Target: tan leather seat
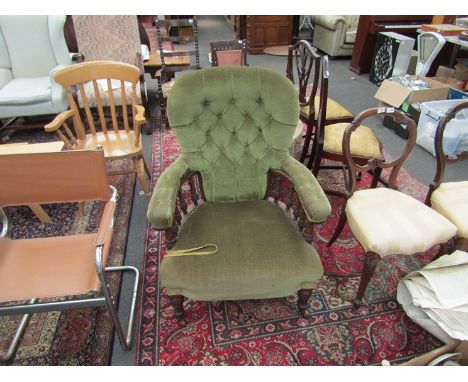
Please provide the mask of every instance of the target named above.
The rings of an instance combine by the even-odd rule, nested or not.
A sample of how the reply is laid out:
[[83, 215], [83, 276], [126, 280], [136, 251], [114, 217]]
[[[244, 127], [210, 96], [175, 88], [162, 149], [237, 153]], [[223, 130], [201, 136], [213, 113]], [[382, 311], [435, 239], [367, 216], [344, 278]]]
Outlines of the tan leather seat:
[[0, 238], [0, 301], [8, 301], [25, 300], [33, 298], [41, 298], [83, 294], [99, 289], [99, 282], [95, 266], [95, 254], [97, 233], [70, 236], [28, 239], [19, 239], [13, 240], [6, 238]]

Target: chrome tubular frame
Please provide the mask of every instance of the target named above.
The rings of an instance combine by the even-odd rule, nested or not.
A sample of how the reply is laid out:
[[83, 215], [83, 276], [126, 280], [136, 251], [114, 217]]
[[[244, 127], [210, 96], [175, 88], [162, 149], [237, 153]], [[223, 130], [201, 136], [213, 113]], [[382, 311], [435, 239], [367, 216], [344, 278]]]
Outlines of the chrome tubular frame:
[[[12, 359], [15, 354], [21, 338], [32, 313], [84, 308], [104, 306], [107, 306], [121, 345], [125, 350], [129, 350], [131, 346], [137, 297], [140, 284], [140, 273], [135, 267], [129, 266], [104, 267], [102, 260], [103, 252], [103, 245], [96, 246], [95, 261], [96, 271], [101, 284], [101, 290], [103, 297], [92, 298], [76, 300], [38, 303], [36, 298], [31, 299], [25, 304], [0, 307], [0, 316], [18, 315], [23, 313], [23, 317], [8, 350], [4, 355], [0, 355], [0, 362], [5, 363]], [[132, 301], [129, 314], [126, 337], [117, 311], [117, 303], [111, 293], [109, 286], [106, 281], [105, 276], [105, 272], [121, 272], [131, 271], [135, 274], [135, 278], [132, 295]], [[2, 224], [1, 237], [6, 236], [8, 228], [8, 221], [4, 212], [0, 207], [0, 217]], [[110, 201], [116, 202], [118, 194], [115, 187], [111, 186], [112, 194]], [[114, 222], [112, 219], [111, 225], [112, 227]]]
[[0, 233], [0, 237], [5, 237], [7, 233], [8, 229], [8, 220], [6, 215], [3, 209], [1, 207], [0, 210], [0, 216], [2, 225], [2, 229]]
[[[136, 303], [140, 281], [140, 275], [137, 268], [130, 266], [120, 266], [103, 268], [102, 258], [103, 250], [103, 246], [98, 246], [96, 249], [96, 270], [101, 283], [101, 289], [103, 293], [107, 307], [111, 316], [116, 332], [122, 347], [126, 350], [130, 350], [131, 346], [133, 330], [133, 325], [136, 307]], [[128, 321], [127, 332], [125, 336], [121, 321], [119, 318], [117, 310], [117, 303], [111, 293], [109, 286], [106, 281], [105, 276], [105, 272], [114, 272], [117, 271], [130, 271], [135, 274], [135, 278], [132, 296], [132, 301]]]

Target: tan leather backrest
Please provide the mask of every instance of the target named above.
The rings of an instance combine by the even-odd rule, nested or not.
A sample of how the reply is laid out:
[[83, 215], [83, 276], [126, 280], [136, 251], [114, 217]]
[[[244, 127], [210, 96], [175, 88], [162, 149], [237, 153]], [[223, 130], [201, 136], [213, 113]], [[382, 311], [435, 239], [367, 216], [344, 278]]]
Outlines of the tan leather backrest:
[[52, 152], [50, 153], [0, 155], [0, 207], [30, 204], [60, 203], [67, 202], [93, 200], [110, 200], [111, 192], [107, 176], [104, 155], [102, 150], [90, 151], [76, 151]]

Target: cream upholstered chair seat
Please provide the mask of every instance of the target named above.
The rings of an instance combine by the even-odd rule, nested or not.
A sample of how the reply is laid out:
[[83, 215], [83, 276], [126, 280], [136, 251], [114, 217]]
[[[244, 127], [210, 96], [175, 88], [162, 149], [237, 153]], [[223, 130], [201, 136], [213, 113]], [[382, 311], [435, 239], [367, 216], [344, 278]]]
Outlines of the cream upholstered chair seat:
[[356, 191], [347, 202], [346, 213], [349, 225], [355, 237], [366, 251], [372, 251], [382, 257], [392, 254], [403, 254], [408, 255], [426, 251], [435, 245], [445, 243], [457, 233], [457, 227], [441, 215], [429, 207], [410, 196], [395, 190], [386, 188], [376, 188]]
[[459, 182], [451, 182], [443, 183], [432, 193], [431, 200], [432, 208], [448, 219], [458, 227], [458, 236], [465, 238], [468, 238], [468, 181], [461, 181]]
[[[332, 120], [338, 118], [347, 118], [345, 117], [353, 118], [353, 114], [347, 109], [337, 102], [329, 98], [327, 99], [326, 120]], [[320, 97], [316, 96], [314, 100], [314, 104], [315, 110], [319, 110], [320, 102]], [[309, 115], [309, 105], [301, 107], [301, 114]]]
[[[367, 158], [378, 158], [382, 157], [381, 148], [381, 144], [370, 128], [361, 124], [356, 130], [351, 137], [351, 152], [353, 156]], [[350, 124], [346, 123], [338, 123], [325, 126], [324, 143], [324, 151], [331, 153], [342, 154], [342, 142], [345, 129]]]

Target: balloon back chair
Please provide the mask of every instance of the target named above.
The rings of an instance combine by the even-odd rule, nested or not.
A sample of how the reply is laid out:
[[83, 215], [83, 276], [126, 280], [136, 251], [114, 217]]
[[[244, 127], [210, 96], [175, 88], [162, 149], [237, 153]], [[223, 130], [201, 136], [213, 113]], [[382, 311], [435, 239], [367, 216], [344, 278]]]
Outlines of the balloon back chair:
[[[91, 61], [74, 65], [58, 71], [54, 75], [55, 80], [66, 89], [70, 110], [61, 113], [50, 123], [44, 126], [46, 132], [56, 132], [64, 142], [67, 149], [74, 150], [94, 149], [101, 145], [107, 160], [131, 158], [133, 162], [133, 171], [137, 174], [143, 191], [149, 200], [150, 190], [145, 175], [150, 176], [149, 170], [144, 158], [141, 137], [141, 127], [145, 122], [145, 110], [142, 106], [137, 104], [136, 85], [140, 76], [140, 70], [133, 65], [110, 61]], [[68, 125], [70, 119], [74, 125], [74, 134]], [[91, 108], [96, 108], [98, 112], [97, 118]], [[103, 98], [107, 99], [107, 108], [103, 104]]]
[[[442, 254], [457, 231], [456, 226], [434, 210], [412, 197], [396, 190], [398, 174], [404, 162], [414, 146], [416, 139], [416, 125], [414, 121], [398, 110], [391, 108], [375, 108], [362, 111], [346, 129], [343, 138], [342, 147], [347, 167], [345, 207], [342, 211], [342, 218], [347, 221], [353, 235], [365, 251], [365, 262], [358, 291], [355, 301], [355, 305], [360, 305], [369, 281], [379, 261], [387, 255], [410, 255], [426, 251], [436, 245], [441, 244], [438, 255]], [[383, 158], [377, 158], [369, 159], [365, 165], [359, 164], [355, 161], [350, 148], [352, 137], [364, 119], [378, 114], [392, 116], [400, 123], [408, 125], [409, 138], [404, 149], [395, 159], [387, 161]], [[391, 169], [388, 183], [388, 187], [377, 187], [374, 183], [372, 188], [356, 190], [356, 173], [372, 170], [377, 172], [383, 169]]]
[[[458, 231], [456, 247], [466, 250], [466, 243], [468, 239], [468, 181], [443, 182], [447, 158], [444, 153], [443, 144], [444, 135], [447, 125], [460, 111], [468, 109], [468, 100], [452, 107], [439, 122], [435, 135], [434, 143], [437, 162], [437, 170], [433, 181], [429, 187], [429, 191], [426, 198], [426, 204], [434, 209], [456, 225]], [[457, 158], [461, 160], [465, 159], [468, 153], [464, 152]]]
[[[24, 315], [7, 353], [0, 358], [3, 363], [13, 358], [31, 314], [38, 312], [57, 311], [90, 307], [106, 306], [122, 346], [126, 349], [130, 348], [132, 335], [134, 314], [139, 286], [139, 273], [136, 268], [127, 266], [107, 267], [113, 233], [114, 215], [116, 206], [117, 190], [108, 182], [104, 156], [102, 150], [68, 151], [48, 153], [0, 155], [0, 177], [8, 186], [0, 189], [0, 218], [3, 226], [0, 237], [0, 316]], [[80, 202], [99, 201], [105, 203], [97, 232], [91, 233], [22, 239], [7, 239], [8, 224], [7, 215], [2, 208], [32, 203], [36, 204]], [[135, 276], [132, 301], [127, 332], [125, 334], [118, 315], [116, 303], [106, 280], [106, 274], [118, 271], [131, 271]]]
[[[289, 47], [286, 74], [289, 79], [298, 87], [299, 92], [300, 114], [299, 118], [306, 126], [306, 133], [300, 160], [303, 163], [308, 155], [311, 140], [314, 133], [316, 118], [316, 114], [319, 109], [320, 99], [318, 91], [320, 78], [320, 69], [322, 57], [315, 48], [313, 48], [307, 40], [300, 40]], [[326, 119], [325, 124], [332, 124], [340, 122], [351, 122], [354, 118], [353, 114], [339, 103], [327, 97]]]
[[[168, 114], [170, 126], [181, 148], [181, 155], [159, 178], [148, 209], [148, 219], [156, 229], [166, 231], [166, 248], [170, 249], [163, 258], [160, 271], [161, 284], [165, 287], [174, 307], [175, 317], [182, 318], [184, 297], [204, 301], [258, 299], [287, 296], [299, 292], [299, 309], [304, 315], [312, 290], [323, 274], [321, 261], [314, 248], [301, 237], [300, 230], [310, 233], [311, 225], [307, 222], [323, 222], [330, 213], [330, 205], [319, 184], [308, 169], [289, 155], [288, 151], [298, 118], [299, 109], [296, 90], [287, 78], [276, 72], [264, 68], [227, 66], [203, 69], [185, 74], [175, 82], [168, 101]], [[187, 205], [180, 188], [186, 180], [190, 183], [195, 207], [184, 220], [180, 218], [187, 213]], [[289, 182], [290, 187], [283, 192], [278, 188], [283, 178]], [[279, 204], [286, 192], [284, 210]], [[299, 221], [299, 225], [294, 224], [293, 218]]]

